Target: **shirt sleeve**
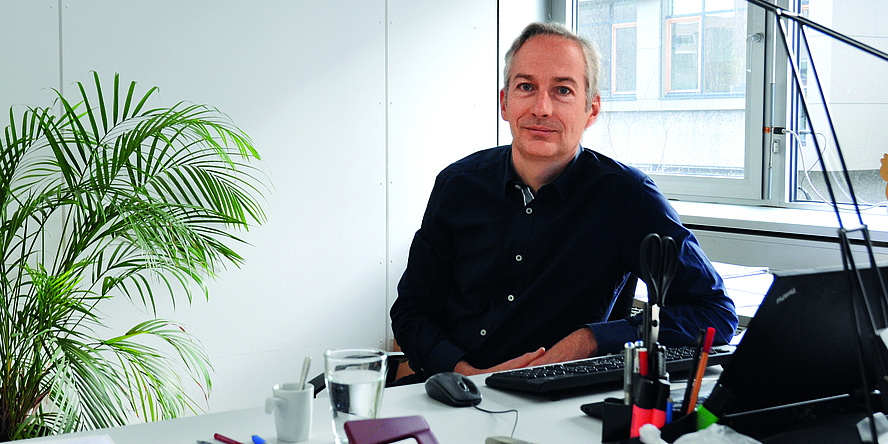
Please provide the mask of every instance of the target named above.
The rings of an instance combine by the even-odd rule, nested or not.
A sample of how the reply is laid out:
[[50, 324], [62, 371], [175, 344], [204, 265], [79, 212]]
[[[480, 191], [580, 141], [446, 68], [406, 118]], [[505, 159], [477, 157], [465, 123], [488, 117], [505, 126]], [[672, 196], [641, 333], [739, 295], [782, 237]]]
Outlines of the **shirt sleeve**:
[[446, 228], [440, 226], [436, 221], [435, 213], [443, 194], [446, 181], [439, 174], [432, 193], [420, 228], [415, 235], [409, 251], [407, 267], [398, 285], [398, 296], [390, 311], [393, 334], [415, 372], [426, 375], [453, 370], [457, 363], [465, 356], [465, 352], [446, 337], [442, 318], [448, 293], [452, 283], [453, 257]]
[[[702, 250], [693, 234], [681, 224], [678, 215], [650, 179], [646, 177], [641, 182], [637, 200], [627, 199], [631, 208], [624, 208], [625, 214], [630, 215], [625, 225], [629, 229], [624, 235], [626, 243], [622, 253], [624, 261], [636, 276], [640, 276], [640, 248], [642, 239], [652, 232], [671, 237], [676, 241], [678, 248], [678, 261], [674, 277], [660, 311], [660, 323], [659, 342], [667, 346], [695, 345], [699, 330], [709, 327], [716, 328], [715, 342], [723, 344], [729, 342], [738, 323], [733, 301], [726, 294], [723, 281]], [[643, 315], [636, 315], [628, 319], [588, 324], [598, 342], [598, 353], [603, 354], [619, 352], [626, 342], [639, 340], [642, 336]], [[640, 281], [638, 285], [646, 285]]]

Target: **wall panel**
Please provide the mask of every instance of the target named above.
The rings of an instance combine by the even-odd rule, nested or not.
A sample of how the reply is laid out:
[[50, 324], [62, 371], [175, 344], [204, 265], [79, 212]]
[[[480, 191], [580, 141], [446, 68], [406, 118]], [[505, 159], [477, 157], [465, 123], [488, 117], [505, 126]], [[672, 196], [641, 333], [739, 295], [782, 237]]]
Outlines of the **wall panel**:
[[[384, 346], [385, 331], [385, 34], [383, 1], [310, 1], [190, 1], [162, 0], [147, 2], [96, 1], [64, 3], [64, 83], [87, 79], [95, 69], [109, 80], [115, 71], [146, 86], [160, 86], [160, 98], [166, 106], [182, 100], [218, 106], [254, 138], [273, 188], [268, 194], [268, 223], [243, 235], [250, 244], [238, 248], [247, 260], [244, 268], [223, 270], [211, 290], [210, 302], [201, 301], [172, 313], [167, 305], [161, 314], [182, 321], [206, 344], [216, 370], [215, 387], [209, 405], [214, 411], [260, 405], [274, 383], [296, 380], [304, 355], [314, 357], [313, 372], [321, 372], [323, 349], [348, 346]], [[115, 307], [113, 327], [122, 328], [132, 320], [121, 316], [128, 307]]]
[[481, 149], [497, 146], [496, 123], [498, 118], [497, 61], [497, 1], [462, 0], [449, 2], [390, 0], [388, 4], [388, 84], [389, 246], [389, 306], [397, 296], [396, 286], [405, 267], [409, 245], [420, 223], [435, 177], [440, 170], [456, 160]]

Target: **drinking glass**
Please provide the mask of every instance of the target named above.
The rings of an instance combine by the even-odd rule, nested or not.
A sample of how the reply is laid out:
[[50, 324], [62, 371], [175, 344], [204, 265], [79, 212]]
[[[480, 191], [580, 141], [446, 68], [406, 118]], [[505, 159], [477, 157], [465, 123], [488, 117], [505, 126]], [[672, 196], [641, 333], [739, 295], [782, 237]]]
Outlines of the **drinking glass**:
[[325, 379], [331, 403], [333, 433], [337, 444], [347, 444], [348, 440], [344, 428], [345, 422], [360, 419], [372, 419], [378, 416], [383, 394], [386, 372], [386, 352], [375, 349], [338, 349], [325, 351]]

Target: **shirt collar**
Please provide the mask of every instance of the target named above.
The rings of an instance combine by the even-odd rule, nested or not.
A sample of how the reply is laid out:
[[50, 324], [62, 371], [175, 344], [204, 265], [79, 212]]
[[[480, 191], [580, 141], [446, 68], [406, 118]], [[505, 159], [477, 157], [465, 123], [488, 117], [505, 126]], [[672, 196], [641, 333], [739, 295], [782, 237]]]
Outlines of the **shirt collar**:
[[[552, 182], [544, 187], [551, 185], [555, 187], [559, 194], [563, 197], [567, 196], [574, 182], [573, 177], [577, 175], [574, 166], [584, 150], [583, 146], [579, 146], [575, 156], [558, 177]], [[506, 148], [504, 167], [503, 184], [504, 193], [515, 193], [515, 185], [526, 186], [513, 166], [511, 145], [507, 145]]]

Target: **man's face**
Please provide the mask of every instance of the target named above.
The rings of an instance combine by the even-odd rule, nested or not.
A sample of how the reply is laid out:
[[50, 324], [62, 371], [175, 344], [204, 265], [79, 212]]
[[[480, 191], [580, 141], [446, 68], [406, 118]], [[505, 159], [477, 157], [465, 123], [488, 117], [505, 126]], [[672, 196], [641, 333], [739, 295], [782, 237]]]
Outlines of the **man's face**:
[[560, 160], [571, 158], [575, 155], [584, 131], [596, 120], [600, 107], [600, 99], [596, 95], [590, 109], [586, 110], [585, 64], [582, 49], [578, 44], [559, 36], [539, 35], [529, 39], [514, 55], [509, 76], [509, 91], [500, 91], [501, 111], [503, 119], [509, 122], [513, 138], [513, 155], [523, 157], [525, 161]]

